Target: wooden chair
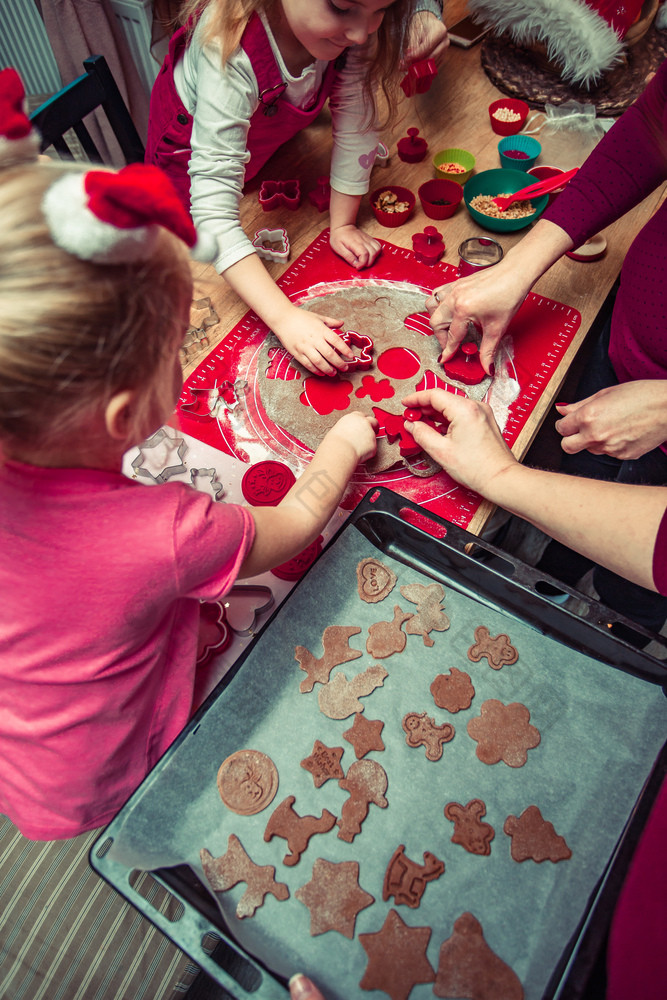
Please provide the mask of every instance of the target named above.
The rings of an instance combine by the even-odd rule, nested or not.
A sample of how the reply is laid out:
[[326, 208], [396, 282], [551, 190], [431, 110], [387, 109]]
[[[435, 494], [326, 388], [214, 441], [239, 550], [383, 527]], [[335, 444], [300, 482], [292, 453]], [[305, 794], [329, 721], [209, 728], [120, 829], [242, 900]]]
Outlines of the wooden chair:
[[104, 111], [127, 163], [144, 161], [144, 147], [104, 56], [94, 55], [83, 61], [84, 74], [66, 86], [38, 108], [29, 117], [41, 135], [41, 152], [52, 146], [62, 159], [75, 159], [64, 133], [72, 130], [79, 141], [86, 157], [92, 162], [102, 163], [102, 156], [82, 119], [99, 107]]

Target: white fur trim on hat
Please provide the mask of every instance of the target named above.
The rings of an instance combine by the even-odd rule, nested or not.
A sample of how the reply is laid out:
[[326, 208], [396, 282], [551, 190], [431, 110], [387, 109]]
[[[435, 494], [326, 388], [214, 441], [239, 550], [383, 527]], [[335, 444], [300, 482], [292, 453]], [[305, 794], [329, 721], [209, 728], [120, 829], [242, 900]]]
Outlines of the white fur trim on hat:
[[100, 220], [88, 209], [88, 196], [84, 187], [85, 173], [72, 173], [61, 176], [48, 189], [43, 197], [42, 208], [55, 244], [79, 258], [97, 263], [130, 263], [147, 259], [156, 243], [160, 226], [153, 224], [127, 229], [121, 229]]

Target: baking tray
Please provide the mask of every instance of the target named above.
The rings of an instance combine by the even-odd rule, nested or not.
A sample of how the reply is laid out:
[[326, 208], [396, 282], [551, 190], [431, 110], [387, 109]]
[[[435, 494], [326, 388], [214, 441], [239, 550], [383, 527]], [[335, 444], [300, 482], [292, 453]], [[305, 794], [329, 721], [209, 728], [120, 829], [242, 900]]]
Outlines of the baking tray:
[[[357, 936], [378, 931], [393, 907], [409, 925], [433, 927], [427, 958], [437, 970], [439, 949], [461, 912], [472, 911], [482, 923], [487, 943], [520, 975], [527, 1000], [577, 999], [596, 959], [628, 862], [665, 769], [665, 663], [610, 634], [608, 622], [622, 619], [589, 599], [586, 618], [551, 603], [537, 592], [535, 584], [547, 578], [463, 530], [423, 511], [386, 489], [371, 491], [95, 844], [90, 855], [92, 867], [155, 924], [235, 998], [284, 999], [286, 978], [295, 970], [310, 973], [330, 999], [367, 995], [357, 987], [367, 959]], [[353, 720], [331, 720], [320, 713], [315, 692], [305, 695], [298, 690], [304, 676], [294, 659], [294, 646], [301, 643], [319, 657], [323, 629], [330, 624], [356, 624], [363, 630], [349, 642], [365, 655], [334, 670], [353, 677], [374, 661], [389, 671], [384, 685], [362, 700], [367, 718], [384, 720], [385, 751], [370, 753], [388, 773], [387, 809], [372, 807], [360, 833], [350, 845], [330, 833], [314, 838], [297, 866], [285, 867], [286, 842], [278, 837], [266, 843], [261, 835], [274, 806], [293, 793], [299, 815], [339, 814], [347, 795], [331, 780], [318, 789], [298, 762], [310, 754], [315, 740], [344, 748], [343, 768], [354, 762], [354, 751], [341, 736]], [[333, 931], [311, 938], [309, 911], [293, 894], [310, 879], [314, 859], [360, 861], [360, 884], [377, 902], [359, 913], [352, 941]], [[367, 624], [391, 618], [394, 604], [415, 611], [399, 594], [400, 585], [442, 583], [450, 629], [431, 633], [433, 647], [424, 646], [421, 635], [408, 636], [409, 668], [397, 656], [375, 661], [364, 653]], [[290, 898], [281, 904], [270, 895], [252, 919], [238, 920], [233, 911], [245, 885], [216, 896], [206, 888], [198, 859], [200, 847], [223, 855], [229, 834], [235, 832], [256, 864], [276, 866], [276, 878], [289, 886]], [[464, 726], [487, 698], [526, 703], [542, 738], [523, 768], [481, 764]], [[219, 799], [215, 779], [220, 762], [242, 746], [267, 751], [277, 764], [281, 784], [272, 806], [256, 816], [237, 817]], [[512, 862], [502, 822], [534, 801], [570, 845], [573, 858], [557, 863]], [[418, 910], [382, 900], [382, 874], [399, 842], [416, 862], [427, 849], [445, 861], [445, 876], [428, 886]], [[446, 801], [464, 802], [481, 797], [496, 832], [489, 858], [472, 856], [450, 842], [452, 827], [442, 816]], [[407, 748], [399, 719], [410, 709], [455, 724], [457, 733], [438, 762], [426, 762], [423, 749]], [[451, 716], [435, 706], [426, 681], [454, 666], [471, 674], [477, 692], [470, 709]], [[466, 658], [476, 624], [508, 634], [520, 653], [517, 663], [496, 671]], [[357, 595], [355, 566], [365, 556], [375, 556], [398, 573], [397, 587], [382, 604], [366, 605]], [[181, 903], [179, 916], [170, 919], [132, 888], [136, 869], [147, 870]], [[433, 996], [430, 983], [413, 987], [411, 1000]]]

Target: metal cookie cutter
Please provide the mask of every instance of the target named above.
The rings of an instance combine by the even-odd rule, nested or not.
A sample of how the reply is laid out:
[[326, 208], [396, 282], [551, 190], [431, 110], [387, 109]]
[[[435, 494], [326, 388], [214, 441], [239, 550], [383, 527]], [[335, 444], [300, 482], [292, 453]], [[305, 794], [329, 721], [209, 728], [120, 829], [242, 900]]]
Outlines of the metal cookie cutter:
[[264, 259], [278, 261], [285, 261], [289, 258], [290, 250], [290, 244], [285, 228], [278, 229], [263, 229], [256, 231], [251, 245], [256, 249], [258, 255]]
[[[131, 464], [137, 475], [150, 479], [153, 483], [163, 483], [173, 476], [177, 475], [186, 471], [186, 467], [182, 460], [187, 450], [187, 445], [183, 438], [173, 437], [166, 432], [165, 428], [161, 428], [139, 446], [139, 453], [133, 460]], [[175, 464], [168, 464], [170, 461]]]

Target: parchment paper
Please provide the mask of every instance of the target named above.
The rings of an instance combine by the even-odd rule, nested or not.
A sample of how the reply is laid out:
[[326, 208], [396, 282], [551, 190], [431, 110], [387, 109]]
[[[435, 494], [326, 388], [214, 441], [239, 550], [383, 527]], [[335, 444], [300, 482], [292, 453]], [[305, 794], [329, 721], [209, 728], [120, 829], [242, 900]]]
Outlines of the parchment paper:
[[[436, 970], [440, 946], [463, 911], [471, 911], [481, 923], [487, 943], [521, 978], [527, 1000], [539, 998], [581, 916], [630, 813], [665, 736], [667, 700], [657, 688], [575, 652], [514, 617], [470, 598], [445, 581], [444, 607], [452, 622], [448, 631], [431, 633], [435, 645], [425, 648], [421, 636], [408, 636], [405, 652], [375, 661], [364, 651], [369, 624], [392, 619], [394, 603], [415, 610], [399, 593], [400, 585], [433, 580], [378, 551], [356, 528], [349, 526], [291, 596], [258, 641], [249, 659], [196, 728], [146, 784], [144, 796], [126, 813], [110, 855], [128, 866], [150, 868], [188, 862], [205, 882], [199, 863], [199, 849], [206, 846], [216, 857], [226, 852], [228, 835], [235, 832], [256, 864], [276, 866], [276, 879], [289, 885], [290, 899], [280, 903], [270, 895], [252, 919], [237, 920], [234, 912], [245, 884], [216, 897], [240, 944], [285, 977], [299, 969], [311, 975], [331, 1000], [367, 995], [358, 987], [368, 961], [357, 934], [379, 931], [390, 908], [396, 908], [407, 925], [433, 928], [427, 956]], [[266, 844], [262, 836], [273, 807], [293, 794], [297, 813], [319, 816], [325, 807], [338, 816], [347, 795], [331, 780], [318, 789], [300, 761], [311, 753], [315, 739], [345, 749], [341, 763], [345, 772], [356, 758], [352, 747], [341, 736], [354, 719], [330, 720], [318, 710], [317, 691], [302, 695], [298, 687], [305, 675], [294, 659], [294, 645], [302, 644], [320, 657], [322, 631], [328, 624], [359, 625], [363, 631], [349, 642], [364, 655], [335, 669], [350, 678], [377, 661], [389, 672], [383, 686], [362, 700], [367, 718], [383, 720], [385, 751], [369, 754], [388, 772], [387, 809], [372, 806], [360, 833], [350, 845], [337, 837], [337, 828], [313, 838], [298, 864], [288, 869], [282, 862], [288, 844], [279, 837]], [[311, 938], [309, 910], [294, 897], [295, 890], [309, 881], [316, 857], [331, 861], [358, 860], [361, 886], [377, 901], [358, 915], [353, 941], [333, 931]], [[465, 726], [489, 697], [526, 705], [542, 739], [522, 768], [480, 763]], [[272, 805], [256, 816], [238, 817], [223, 806], [215, 786], [218, 766], [230, 753], [246, 746], [270, 754], [278, 769], [281, 783]], [[513, 862], [503, 821], [535, 803], [572, 849], [572, 859], [557, 863]], [[381, 901], [385, 866], [400, 843], [409, 858], [420, 863], [427, 849], [445, 862], [445, 875], [428, 885], [418, 910]], [[472, 855], [451, 842], [453, 826], [442, 814], [447, 801], [465, 802], [482, 797], [495, 832], [490, 857]], [[457, 733], [438, 762], [427, 761], [423, 748], [408, 748], [400, 720], [411, 710], [454, 724]], [[437, 708], [428, 689], [435, 676], [453, 667], [469, 672], [476, 690], [470, 709], [453, 714]], [[473, 664], [466, 656], [476, 625], [486, 625], [493, 636], [505, 631], [519, 652], [518, 662], [494, 672], [485, 659]], [[360, 559], [374, 555], [398, 574], [397, 586], [383, 602], [370, 606], [358, 598], [355, 569]], [[433, 997], [430, 983], [414, 987], [410, 1000]]]

